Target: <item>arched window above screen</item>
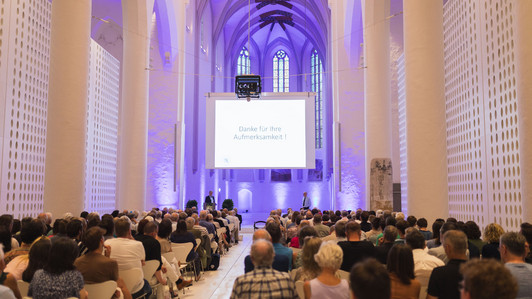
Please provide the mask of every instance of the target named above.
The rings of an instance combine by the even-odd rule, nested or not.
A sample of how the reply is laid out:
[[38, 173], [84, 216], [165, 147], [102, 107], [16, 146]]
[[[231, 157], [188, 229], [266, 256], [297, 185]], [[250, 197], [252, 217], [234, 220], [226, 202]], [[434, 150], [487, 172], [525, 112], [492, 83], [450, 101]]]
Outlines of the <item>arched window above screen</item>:
[[289, 92], [289, 58], [287, 54], [284, 50], [280, 50], [276, 52], [273, 58], [273, 92]]
[[237, 75], [244, 75], [251, 74], [250, 69], [250, 57], [248, 49], [244, 46], [240, 52], [238, 59], [237, 68]]

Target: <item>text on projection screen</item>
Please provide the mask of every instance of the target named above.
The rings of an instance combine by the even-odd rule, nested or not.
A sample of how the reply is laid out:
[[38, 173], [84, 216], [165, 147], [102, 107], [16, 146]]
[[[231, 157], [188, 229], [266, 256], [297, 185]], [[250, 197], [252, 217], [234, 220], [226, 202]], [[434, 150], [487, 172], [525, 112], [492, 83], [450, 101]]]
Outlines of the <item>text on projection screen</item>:
[[306, 166], [305, 100], [288, 100], [253, 101], [249, 102], [241, 101], [227, 101], [219, 100], [215, 102], [215, 168], [245, 168], [249, 167], [262, 168], [293, 168]]

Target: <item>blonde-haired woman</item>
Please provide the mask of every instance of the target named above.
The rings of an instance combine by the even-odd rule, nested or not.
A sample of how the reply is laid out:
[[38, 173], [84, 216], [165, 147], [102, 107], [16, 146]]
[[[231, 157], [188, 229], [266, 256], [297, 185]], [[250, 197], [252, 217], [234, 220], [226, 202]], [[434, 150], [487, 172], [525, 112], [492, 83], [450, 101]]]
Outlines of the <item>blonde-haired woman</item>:
[[301, 251], [301, 267], [298, 268], [295, 276], [295, 280], [301, 280], [305, 281], [313, 279], [317, 277], [321, 271], [320, 267], [317, 263], [314, 258], [315, 254], [319, 251], [322, 241], [319, 237], [309, 237], [305, 242], [302, 250]]
[[313, 256], [321, 270], [320, 274], [314, 279], [305, 282], [304, 286], [305, 298], [307, 299], [316, 298], [323, 299], [327, 298], [344, 299], [349, 299], [350, 297], [349, 285], [347, 281], [339, 278], [335, 275], [341, 265], [343, 258], [343, 251], [334, 241], [322, 242], [318, 253]]
[[492, 258], [498, 260], [500, 260], [499, 244], [500, 238], [504, 233], [504, 229], [500, 225], [495, 223], [490, 223], [492, 224], [488, 224], [484, 230], [483, 237], [484, 241], [488, 243], [482, 247], [481, 253], [483, 258]]

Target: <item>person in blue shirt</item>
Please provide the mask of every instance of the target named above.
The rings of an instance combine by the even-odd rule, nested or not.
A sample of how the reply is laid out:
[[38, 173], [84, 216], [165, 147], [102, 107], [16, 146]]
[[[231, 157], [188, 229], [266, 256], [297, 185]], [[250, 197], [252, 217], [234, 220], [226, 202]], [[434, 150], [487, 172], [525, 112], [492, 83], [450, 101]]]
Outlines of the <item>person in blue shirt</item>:
[[281, 244], [281, 239], [282, 235], [281, 231], [280, 224], [275, 221], [269, 221], [266, 225], [265, 230], [270, 234], [272, 241], [275, 253], [275, 255], [284, 255], [288, 257], [288, 266], [289, 272], [292, 268], [292, 264], [293, 250]]

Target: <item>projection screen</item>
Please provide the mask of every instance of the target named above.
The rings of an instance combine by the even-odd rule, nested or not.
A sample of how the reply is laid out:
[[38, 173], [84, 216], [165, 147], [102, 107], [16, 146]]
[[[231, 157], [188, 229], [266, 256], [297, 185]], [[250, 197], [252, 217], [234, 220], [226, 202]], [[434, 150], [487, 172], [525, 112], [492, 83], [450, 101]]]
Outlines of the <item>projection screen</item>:
[[315, 93], [305, 93], [262, 93], [260, 99], [253, 99], [249, 102], [244, 99], [238, 99], [234, 93], [211, 93], [206, 95], [206, 169], [278, 169], [282, 168], [293, 169], [315, 169], [315, 120], [314, 115]]

